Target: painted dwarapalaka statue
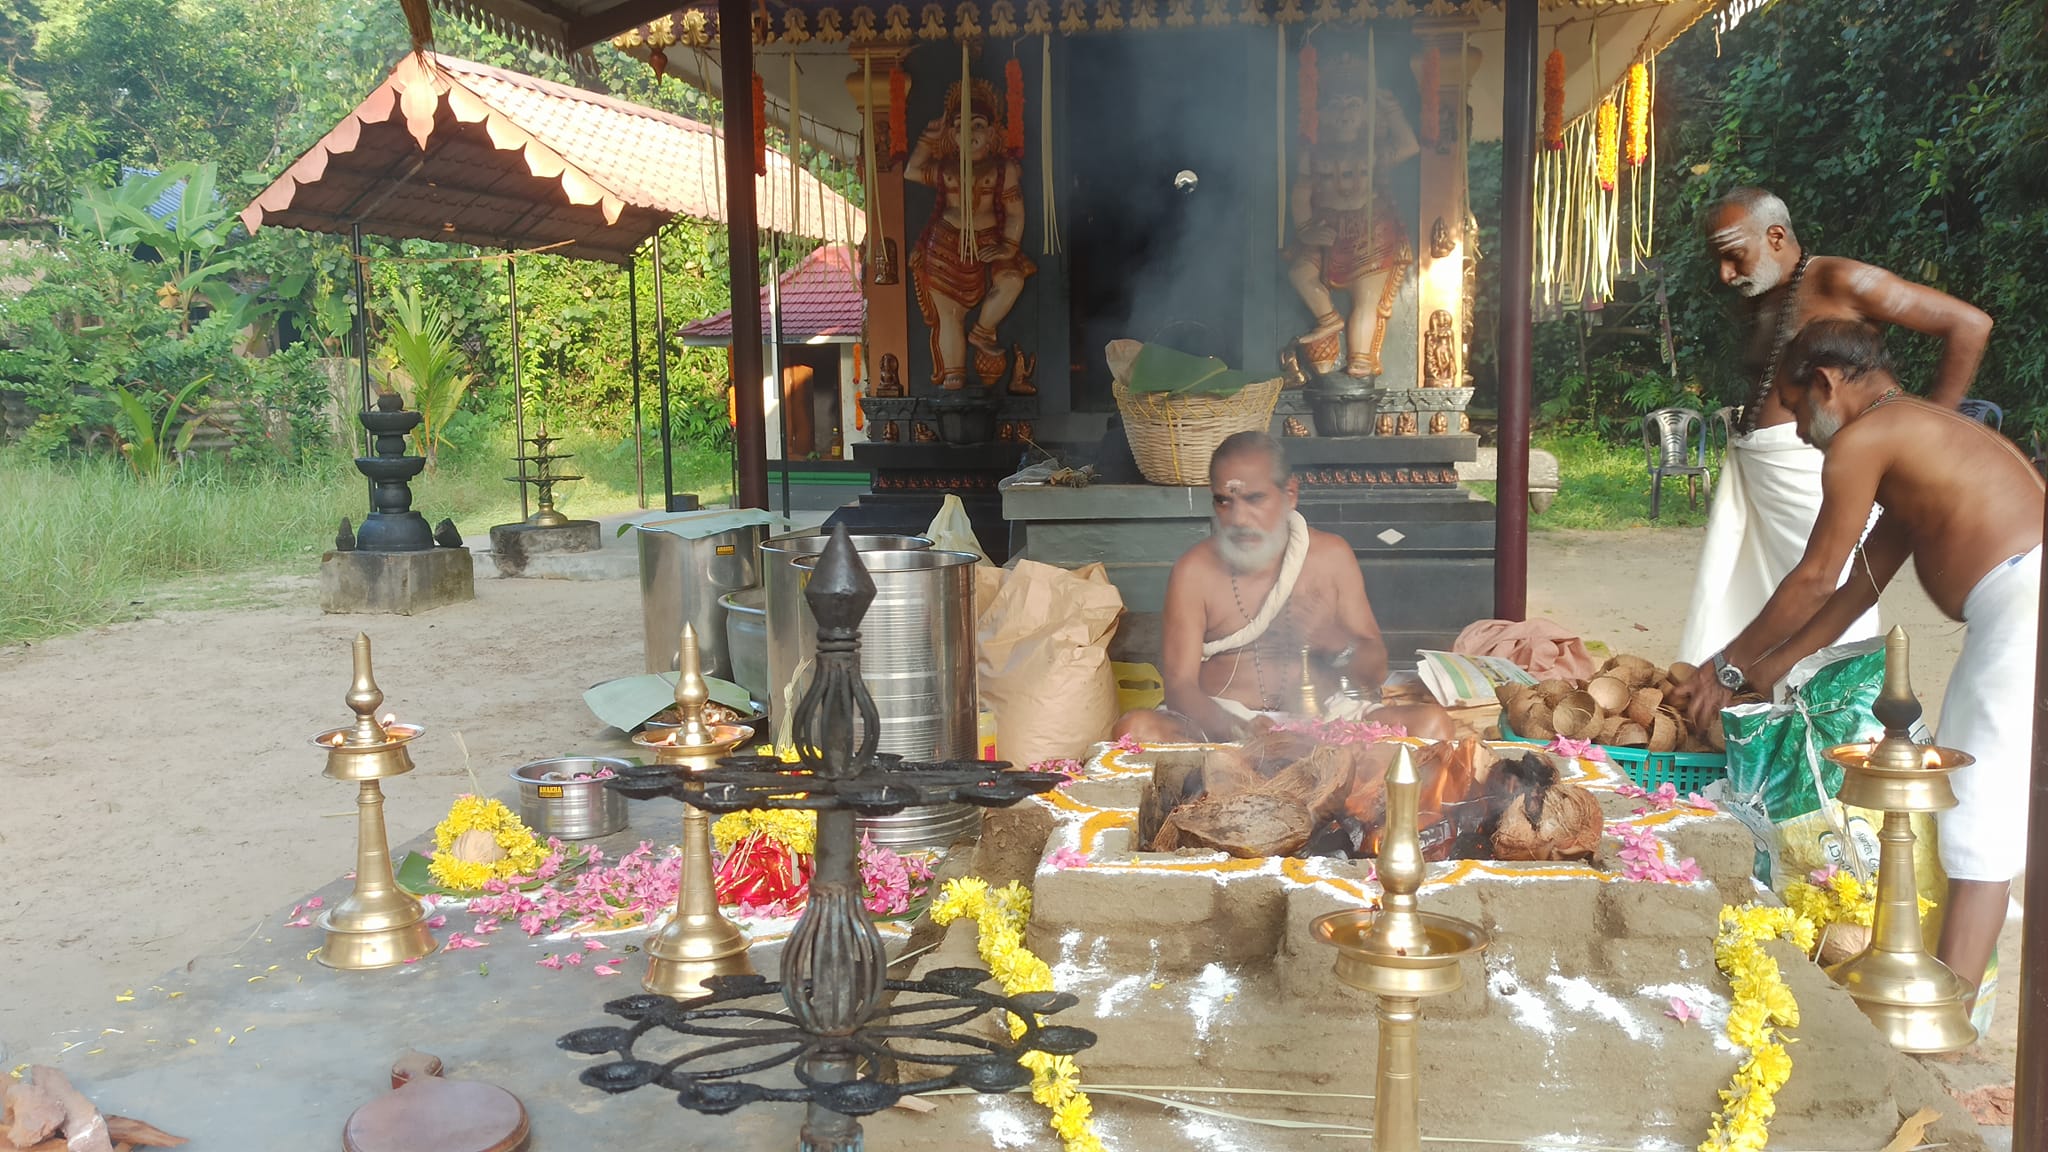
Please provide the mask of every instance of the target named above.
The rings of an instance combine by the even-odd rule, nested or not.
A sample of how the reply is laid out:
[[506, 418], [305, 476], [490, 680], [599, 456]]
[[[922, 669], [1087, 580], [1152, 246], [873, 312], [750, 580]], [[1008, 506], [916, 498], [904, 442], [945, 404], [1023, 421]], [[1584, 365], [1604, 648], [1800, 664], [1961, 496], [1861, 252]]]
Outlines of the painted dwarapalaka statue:
[[[1367, 379], [1380, 373], [1380, 348], [1403, 270], [1412, 260], [1412, 250], [1387, 179], [1393, 168], [1420, 153], [1419, 142], [1394, 96], [1382, 88], [1369, 93], [1366, 62], [1345, 55], [1322, 70], [1317, 95], [1317, 129], [1300, 156], [1289, 206], [1295, 240], [1286, 252], [1290, 279], [1316, 323], [1299, 341], [1318, 375], [1336, 371], [1341, 362], [1346, 375]], [[1333, 292], [1346, 295], [1348, 314], [1340, 313]]]
[[[950, 391], [966, 387], [971, 353], [974, 373], [984, 384], [994, 384], [1009, 367], [999, 330], [1036, 267], [1021, 251], [1024, 222], [1021, 163], [999, 151], [1001, 120], [994, 85], [977, 79], [972, 86], [968, 112], [970, 194], [963, 194], [960, 149], [961, 85], [949, 88], [941, 116], [923, 131], [905, 166], [905, 178], [935, 189], [935, 208], [909, 258], [919, 310], [931, 334], [935, 383]], [[980, 308], [970, 328], [969, 315]]]

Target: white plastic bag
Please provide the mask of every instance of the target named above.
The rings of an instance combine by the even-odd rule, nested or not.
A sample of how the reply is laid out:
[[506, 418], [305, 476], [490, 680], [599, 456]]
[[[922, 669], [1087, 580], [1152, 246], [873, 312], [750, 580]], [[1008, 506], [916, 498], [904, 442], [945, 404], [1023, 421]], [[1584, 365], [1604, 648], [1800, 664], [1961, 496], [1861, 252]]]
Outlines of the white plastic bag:
[[932, 541], [933, 549], [970, 553], [978, 557], [978, 565], [988, 565], [992, 563], [980, 546], [962, 502], [957, 495], [948, 493], [943, 499], [941, 508], [923, 535]]

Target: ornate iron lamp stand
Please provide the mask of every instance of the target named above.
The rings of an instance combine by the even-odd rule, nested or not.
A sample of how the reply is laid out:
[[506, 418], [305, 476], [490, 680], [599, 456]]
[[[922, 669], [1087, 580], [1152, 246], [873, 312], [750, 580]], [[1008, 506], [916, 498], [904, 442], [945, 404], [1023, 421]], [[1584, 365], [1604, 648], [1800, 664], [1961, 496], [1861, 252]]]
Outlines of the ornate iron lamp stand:
[[[582, 1082], [613, 1094], [653, 1084], [673, 1091], [684, 1108], [719, 1115], [761, 1101], [807, 1104], [799, 1147], [806, 1152], [858, 1152], [863, 1142], [858, 1118], [890, 1106], [899, 1098], [955, 1084], [992, 1093], [1030, 1084], [1031, 1074], [1017, 1062], [1026, 1050], [1067, 1056], [1093, 1045], [1095, 1036], [1084, 1029], [1042, 1024], [1038, 1018], [1076, 1003], [1072, 995], [1047, 993], [1008, 997], [982, 989], [990, 974], [971, 968], [942, 969], [917, 982], [887, 979], [884, 944], [861, 900], [856, 816], [893, 814], [911, 806], [958, 801], [999, 808], [1055, 787], [1062, 777], [979, 762], [910, 763], [876, 753], [880, 717], [860, 676], [857, 628], [876, 592], [843, 526], [836, 527], [804, 593], [819, 626], [815, 676], [794, 717], [799, 765], [747, 755], [678, 782], [659, 764], [623, 776], [613, 784], [630, 794], [671, 794], [711, 814], [754, 809], [812, 810], [819, 813], [815, 865], [805, 910], [783, 950], [779, 982], [756, 976], [720, 976], [704, 981], [711, 994], [687, 1004], [655, 994], [627, 997], [604, 1006], [633, 1024], [587, 1028], [560, 1037], [558, 1045], [571, 1052], [618, 1057], [583, 1070]], [[658, 1029], [702, 1040], [676, 1056], [637, 1056], [636, 1043]], [[1014, 1013], [1026, 1028], [1014, 1042], [995, 1038], [978, 1023], [990, 1010]], [[787, 1065], [795, 1085], [761, 1085], [741, 1078]], [[887, 1079], [900, 1063], [934, 1071], [908, 1082]], [[673, 1039], [657, 1037], [648, 1046], [675, 1052]], [[779, 996], [780, 1010], [759, 1003]]]

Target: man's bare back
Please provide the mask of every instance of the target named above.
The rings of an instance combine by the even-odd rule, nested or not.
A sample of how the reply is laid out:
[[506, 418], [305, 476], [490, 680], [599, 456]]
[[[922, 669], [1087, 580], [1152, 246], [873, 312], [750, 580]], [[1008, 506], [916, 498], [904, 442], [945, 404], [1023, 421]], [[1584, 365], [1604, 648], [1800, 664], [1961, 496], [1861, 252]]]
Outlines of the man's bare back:
[[1843, 427], [1829, 446], [1823, 473], [1824, 521], [1838, 495], [1851, 503], [1841, 514], [1862, 523], [1870, 508], [1855, 509], [1867, 491], [1883, 509], [1882, 524], [1901, 534], [1927, 595], [1952, 619], [1961, 620], [1967, 595], [1993, 567], [2042, 543], [2043, 487], [2041, 477], [2011, 443], [1979, 422], [1918, 398], [1901, 396]]

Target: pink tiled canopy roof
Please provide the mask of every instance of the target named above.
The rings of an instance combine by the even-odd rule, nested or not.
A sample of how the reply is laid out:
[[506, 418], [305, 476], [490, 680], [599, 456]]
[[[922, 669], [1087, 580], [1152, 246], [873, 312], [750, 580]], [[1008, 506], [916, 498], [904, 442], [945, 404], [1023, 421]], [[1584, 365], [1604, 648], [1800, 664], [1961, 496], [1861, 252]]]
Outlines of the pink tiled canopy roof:
[[[725, 221], [723, 144], [718, 129], [682, 117], [527, 75], [430, 53], [408, 54], [364, 101], [258, 196], [240, 215], [251, 232], [265, 225], [344, 233], [356, 224], [371, 235], [447, 240], [508, 250], [569, 243], [556, 251], [568, 256], [622, 262], [664, 223], [680, 215], [719, 224]], [[755, 179], [760, 228], [837, 243], [861, 240], [863, 213], [807, 172], [799, 174], [799, 219], [791, 211], [790, 165], [785, 155], [770, 153], [768, 177]]]
[[[819, 338], [859, 339], [862, 330], [863, 303], [858, 254], [850, 244], [827, 244], [815, 250], [779, 279], [782, 342], [800, 343]], [[731, 315], [729, 310], [682, 326], [681, 334], [686, 343], [724, 345], [731, 341]], [[760, 296], [765, 334], [768, 322], [769, 298], [765, 287]]]

